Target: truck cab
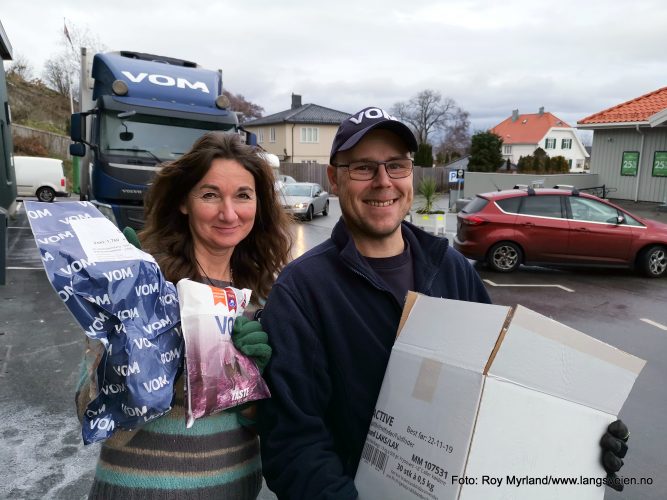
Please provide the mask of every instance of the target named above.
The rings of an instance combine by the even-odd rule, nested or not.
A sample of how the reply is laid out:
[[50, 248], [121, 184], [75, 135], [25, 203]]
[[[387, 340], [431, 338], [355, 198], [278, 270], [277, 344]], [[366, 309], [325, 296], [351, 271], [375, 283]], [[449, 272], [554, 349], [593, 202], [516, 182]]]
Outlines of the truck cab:
[[138, 229], [143, 226], [143, 197], [160, 164], [176, 159], [189, 150], [194, 141], [208, 131], [217, 130], [232, 133], [242, 133], [235, 113], [229, 109], [229, 100], [222, 94], [222, 72], [202, 68], [193, 62], [167, 57], [128, 51], [95, 54], [90, 67], [87, 62], [86, 50], [82, 48], [81, 113], [72, 114], [71, 138], [75, 143], [70, 148], [71, 154], [85, 157], [80, 170], [80, 195], [82, 200], [90, 200], [109, 218], [121, 228], [128, 226]]

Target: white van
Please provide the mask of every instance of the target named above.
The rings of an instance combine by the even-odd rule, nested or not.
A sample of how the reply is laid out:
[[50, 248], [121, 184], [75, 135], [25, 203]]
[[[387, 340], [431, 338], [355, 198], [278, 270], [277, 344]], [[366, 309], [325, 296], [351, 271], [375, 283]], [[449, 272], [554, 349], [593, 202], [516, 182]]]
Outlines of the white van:
[[66, 188], [66, 181], [63, 170], [63, 164], [62, 160], [58, 159], [38, 157], [14, 156], [14, 162], [16, 178], [17, 192], [17, 197], [28, 196], [36, 196], [40, 202], [53, 202], [56, 196], [68, 196]]

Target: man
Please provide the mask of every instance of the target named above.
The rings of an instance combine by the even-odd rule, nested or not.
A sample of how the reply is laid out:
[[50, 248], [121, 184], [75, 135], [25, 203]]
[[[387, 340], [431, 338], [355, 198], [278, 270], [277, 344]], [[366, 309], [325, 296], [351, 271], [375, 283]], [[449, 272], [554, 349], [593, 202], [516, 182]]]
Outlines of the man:
[[274, 353], [265, 375], [273, 396], [260, 406], [260, 431], [264, 474], [269, 486], [281, 498], [302, 498], [353, 499], [358, 496], [353, 482], [408, 290], [451, 299], [489, 303], [490, 299], [478, 275], [466, 259], [449, 246], [446, 239], [433, 236], [403, 221], [413, 202], [413, 163], [410, 155], [417, 150], [417, 143], [409, 128], [379, 108], [370, 107], [354, 114], [342, 123], [334, 139], [327, 171], [333, 193], [339, 195], [342, 217], [334, 228], [330, 239], [314, 248], [287, 266], [274, 284], [262, 316], [262, 323], [269, 336]]

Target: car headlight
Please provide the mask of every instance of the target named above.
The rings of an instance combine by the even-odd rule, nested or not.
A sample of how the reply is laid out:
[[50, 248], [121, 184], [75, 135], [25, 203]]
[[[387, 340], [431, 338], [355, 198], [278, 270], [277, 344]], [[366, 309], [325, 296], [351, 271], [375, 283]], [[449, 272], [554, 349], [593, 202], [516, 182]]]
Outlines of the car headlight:
[[301, 209], [306, 208], [308, 205], [308, 203], [301, 202], [303, 203], [298, 203], [294, 205], [294, 208]]

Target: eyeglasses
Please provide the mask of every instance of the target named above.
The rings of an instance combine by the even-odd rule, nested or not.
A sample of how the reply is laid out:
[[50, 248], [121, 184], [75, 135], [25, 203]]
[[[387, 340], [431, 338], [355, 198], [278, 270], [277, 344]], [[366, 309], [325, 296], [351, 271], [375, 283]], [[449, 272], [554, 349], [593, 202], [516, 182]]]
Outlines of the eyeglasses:
[[396, 159], [383, 162], [369, 161], [358, 161], [347, 164], [337, 164], [336, 167], [343, 168], [347, 168], [351, 180], [358, 180], [365, 181], [374, 179], [378, 172], [380, 165], [384, 165], [388, 176], [393, 179], [396, 179], [408, 177], [413, 171], [413, 160], [408, 158]]

